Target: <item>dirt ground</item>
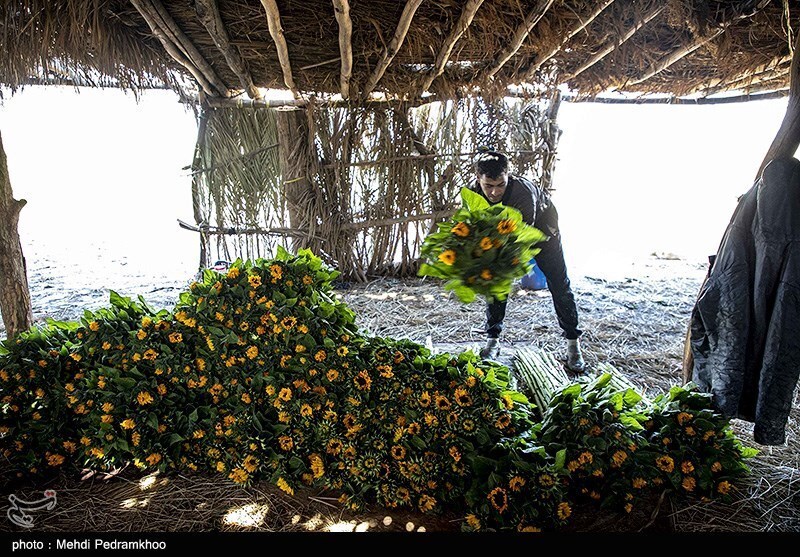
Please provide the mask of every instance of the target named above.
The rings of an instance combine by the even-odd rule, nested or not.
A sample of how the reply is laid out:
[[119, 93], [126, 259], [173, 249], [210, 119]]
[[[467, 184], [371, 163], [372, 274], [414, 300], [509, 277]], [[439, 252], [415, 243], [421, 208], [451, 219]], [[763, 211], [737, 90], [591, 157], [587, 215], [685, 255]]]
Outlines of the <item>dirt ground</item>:
[[[423, 528], [430, 531], [459, 531], [463, 516], [433, 517], [374, 509], [359, 514], [346, 513], [332, 496], [310, 493], [290, 499], [266, 484], [243, 490], [214, 478], [159, 478], [146, 490], [141, 489], [142, 477], [129, 470], [111, 479], [61, 478], [46, 486], [16, 486], [20, 493], [31, 497], [50, 486], [58, 490], [61, 510], [43, 527], [53, 530], [153, 529], [153, 524], [169, 524], [177, 530], [399, 530]], [[589, 369], [600, 363], [612, 363], [651, 396], [680, 383], [684, 336], [693, 304], [706, 270], [704, 263], [652, 257], [613, 269], [572, 277], [580, 314], [584, 355]], [[734, 419], [733, 427], [744, 443], [762, 450], [752, 462], [753, 475], [743, 484], [733, 503], [698, 504], [667, 497], [654, 501], [651, 513], [627, 518], [590, 509], [577, 511], [569, 529], [583, 531], [800, 531], [800, 401], [796, 398], [787, 429], [787, 444], [780, 447], [760, 447], [752, 442], [752, 425]], [[477, 350], [483, 340], [484, 303], [462, 304], [435, 281], [420, 279], [381, 279], [365, 284], [338, 284], [337, 294], [356, 311], [358, 325], [373, 335], [409, 338], [440, 351]], [[526, 345], [550, 350], [563, 361], [566, 343], [561, 337], [548, 291], [515, 290], [510, 298], [499, 360], [511, 366], [515, 350]], [[84, 310], [107, 305], [108, 291], [89, 286], [70, 291], [52, 287], [52, 281], [31, 280], [31, 288], [36, 318], [77, 319]], [[169, 280], [156, 283], [144, 276], [134, 278], [118, 291], [126, 296], [141, 293], [154, 308], [170, 307], [188, 282]], [[384, 525], [384, 517], [392, 515], [392, 523]], [[262, 512], [265, 500], [270, 510]], [[159, 520], [179, 516], [179, 520]], [[0, 523], [0, 531], [10, 526]]]

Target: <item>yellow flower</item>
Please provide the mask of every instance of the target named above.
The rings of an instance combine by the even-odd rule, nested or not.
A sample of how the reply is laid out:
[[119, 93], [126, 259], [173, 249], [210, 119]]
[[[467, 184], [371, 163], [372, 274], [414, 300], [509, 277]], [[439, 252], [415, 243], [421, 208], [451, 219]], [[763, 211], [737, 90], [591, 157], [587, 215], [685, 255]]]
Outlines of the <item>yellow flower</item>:
[[82, 358], [81, 354], [73, 353], [69, 355], [73, 360], [77, 362], [81, 360]]
[[501, 398], [503, 405], [506, 409], [512, 409], [514, 405], [514, 403], [511, 397], [508, 393], [504, 393]]
[[231, 471], [228, 477], [234, 482], [240, 484], [246, 483], [250, 475], [246, 471], [240, 468], [236, 468]]
[[391, 456], [397, 460], [402, 460], [406, 457], [406, 452], [405, 448], [399, 445], [394, 445], [391, 449]]
[[555, 480], [551, 475], [547, 474], [542, 474], [539, 478], [539, 483], [544, 487], [550, 487], [554, 485], [555, 484]]
[[665, 455], [656, 459], [656, 464], [659, 469], [667, 473], [671, 473], [674, 468], [674, 460], [669, 456]]
[[113, 410], [114, 406], [113, 404], [109, 402], [105, 402], [101, 407], [102, 409], [105, 413], [109, 413]]
[[230, 268], [227, 274], [227, 278], [234, 280], [239, 277], [240, 271], [238, 267], [233, 267], [231, 268]]
[[371, 378], [366, 370], [362, 370], [353, 378], [353, 382], [359, 390], [370, 390], [371, 386]]
[[300, 410], [300, 412], [301, 416], [305, 417], [309, 417], [313, 414], [313, 410], [311, 406], [307, 404], [302, 404]]
[[732, 487], [729, 481], [723, 481], [718, 484], [717, 489], [717, 490], [720, 494], [724, 495], [728, 494]]
[[216, 464], [216, 470], [219, 472], [224, 472], [226, 468], [225, 464], [223, 462], [219, 461]]
[[713, 463], [711, 467], [712, 472], [719, 472], [722, 468], [721, 462], [717, 461]]
[[509, 486], [512, 491], [520, 491], [521, 489], [526, 483], [525, 479], [519, 476], [514, 476], [509, 482]]
[[251, 402], [251, 398], [249, 394], [247, 393], [243, 393], [241, 396], [241, 400], [246, 404], [248, 404]]
[[113, 422], [113, 416], [109, 414], [105, 414], [101, 416], [101, 422], [104, 423], [109, 424]]
[[488, 280], [486, 281], [492, 280], [493, 276], [492, 272], [488, 269], [484, 269], [481, 273], [480, 277], [484, 280]]
[[140, 329], [137, 333], [137, 335], [136, 335], [139, 340], [144, 340], [147, 336], [147, 332], [143, 330]]
[[137, 396], [137, 400], [140, 405], [145, 405], [150, 403], [154, 400], [151, 394], [146, 391], [141, 391]]
[[626, 513], [630, 513], [631, 512], [633, 507], [631, 503], [627, 503], [626, 505], [625, 503], [624, 509]]
[[693, 491], [696, 485], [696, 479], [690, 476], [688, 476], [684, 478], [682, 482], [682, 486], [685, 490], [689, 491]]
[[247, 278], [249, 283], [252, 288], [256, 288], [258, 287], [262, 284], [260, 275], [251, 275]]
[[503, 488], [497, 487], [490, 492], [487, 496], [487, 498], [495, 509], [500, 513], [502, 513], [507, 509], [508, 505], [507, 493]]
[[481, 523], [477, 516], [473, 514], [468, 514], [466, 517], [466, 522], [471, 529], [476, 530], [480, 530], [481, 526]]
[[436, 499], [427, 495], [422, 495], [419, 500], [419, 509], [423, 512], [428, 512], [434, 508], [436, 504]]
[[178, 343], [182, 342], [183, 338], [181, 333], [177, 332], [171, 332], [168, 338], [169, 338], [170, 343]]
[[312, 472], [315, 479], [319, 478], [323, 476], [325, 471], [323, 459], [318, 454], [314, 453], [309, 456], [309, 459]]
[[647, 481], [645, 479], [641, 478], [634, 478], [632, 482], [633, 487], [636, 489], [640, 489], [646, 486], [647, 485]]
[[291, 389], [285, 387], [283, 388], [282, 388], [278, 394], [278, 398], [283, 401], [286, 402], [290, 401], [292, 397], [292, 393]]
[[681, 471], [685, 474], [689, 474], [693, 472], [695, 468], [693, 464], [689, 461], [683, 461], [681, 465]]
[[461, 237], [465, 237], [469, 235], [470, 230], [468, 226], [463, 222], [458, 222], [450, 231], [455, 235]]
[[567, 502], [563, 502], [558, 505], [557, 511], [557, 515], [560, 520], [566, 520], [570, 516], [572, 511], [570, 506]]
[[132, 435], [131, 439], [134, 446], [138, 446], [141, 438], [141, 436], [138, 432], [134, 432]]
[[97, 321], [93, 321], [89, 323], [89, 327], [91, 331], [98, 331], [100, 327], [100, 325]]
[[146, 461], [152, 466], [154, 466], [159, 463], [162, 459], [161, 455], [157, 453], [153, 453], [146, 457]]
[[505, 235], [513, 232], [516, 230], [517, 226], [515, 222], [511, 220], [507, 219], [503, 219], [497, 224], [497, 229], [500, 234]]
[[687, 422], [692, 420], [693, 416], [690, 414], [686, 412], [680, 412], [677, 416], [676, 418], [679, 425], [683, 425]]
[[685, 428], [685, 432], [689, 437], [696, 435], [696, 433], [693, 427], [689, 426]]
[[135, 423], [133, 419], [127, 418], [120, 423], [120, 426], [124, 429], [125, 429], [129, 430], [134, 428], [135, 427]]
[[277, 487], [286, 493], [290, 495], [294, 495], [294, 490], [282, 476], [276, 482]]
[[259, 461], [256, 457], [252, 455], [248, 455], [244, 460], [242, 465], [247, 471], [251, 473], [256, 471], [258, 466]]
[[59, 466], [64, 463], [65, 457], [57, 454], [52, 454], [47, 457], [48, 466], [49, 465], [53, 467]]
[[493, 243], [491, 239], [488, 237], [484, 237], [480, 242], [480, 246], [484, 251], [488, 251], [489, 250], [493, 247]]
[[344, 357], [345, 356], [349, 353], [349, 349], [345, 346], [340, 346], [337, 350], [337, 354], [340, 356]]
[[446, 265], [453, 265], [456, 260], [456, 254], [454, 250], [446, 250], [438, 256], [439, 260]]
[[294, 443], [291, 437], [287, 436], [280, 436], [278, 440], [279, 440], [279, 445], [281, 449], [288, 452], [294, 447]]
[[617, 450], [612, 456], [612, 466], [617, 467], [621, 466], [624, 461], [629, 457], [626, 452], [621, 450]]

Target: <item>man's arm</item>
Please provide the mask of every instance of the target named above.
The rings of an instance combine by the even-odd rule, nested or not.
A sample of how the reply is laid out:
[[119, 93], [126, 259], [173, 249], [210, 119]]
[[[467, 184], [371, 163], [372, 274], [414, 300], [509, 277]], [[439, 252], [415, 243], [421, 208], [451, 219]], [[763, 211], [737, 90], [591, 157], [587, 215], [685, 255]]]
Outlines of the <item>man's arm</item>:
[[516, 177], [509, 177], [509, 191], [503, 200], [504, 204], [518, 209], [521, 213], [524, 222], [530, 225], [534, 224], [537, 212], [537, 204], [538, 198], [533, 184], [527, 180]]

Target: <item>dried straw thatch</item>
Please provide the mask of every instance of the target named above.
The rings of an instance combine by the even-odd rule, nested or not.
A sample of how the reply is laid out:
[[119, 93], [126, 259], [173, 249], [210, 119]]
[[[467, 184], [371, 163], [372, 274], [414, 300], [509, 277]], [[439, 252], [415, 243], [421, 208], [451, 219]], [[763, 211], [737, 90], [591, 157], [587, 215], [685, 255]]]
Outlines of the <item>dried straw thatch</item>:
[[[312, 107], [289, 114], [271, 109], [213, 109], [204, 113], [194, 168], [195, 219], [201, 231], [202, 264], [211, 264], [216, 258], [263, 257], [288, 235], [298, 247], [308, 247], [344, 272], [346, 278], [360, 280], [377, 275], [409, 276], [417, 271], [420, 244], [434, 223], [450, 216], [459, 203], [458, 192], [474, 180], [473, 159], [478, 146], [489, 145], [514, 154], [516, 173], [538, 176], [545, 188], [549, 185], [559, 132], [554, 120], [559, 101], [508, 99], [496, 102], [472, 98], [415, 107]], [[279, 142], [280, 121], [290, 118], [297, 127], [308, 127], [308, 133]], [[305, 156], [295, 155], [305, 149]]]
[[210, 97], [232, 97], [244, 91], [253, 98], [261, 96], [257, 87], [291, 89], [296, 93], [339, 94], [357, 101], [376, 91], [398, 98], [418, 99], [426, 90], [441, 99], [473, 94], [503, 94], [511, 84], [535, 83], [550, 75], [584, 97], [609, 90], [659, 92], [677, 95], [701, 91], [787, 89], [792, 33], [800, 24], [800, 10], [789, 0], [427, 0], [191, 0], [177, 2], [158, 0], [16, 0], [0, 4], [0, 83], [15, 88], [37, 81], [117, 85], [135, 90], [166, 85], [188, 93], [187, 77]]

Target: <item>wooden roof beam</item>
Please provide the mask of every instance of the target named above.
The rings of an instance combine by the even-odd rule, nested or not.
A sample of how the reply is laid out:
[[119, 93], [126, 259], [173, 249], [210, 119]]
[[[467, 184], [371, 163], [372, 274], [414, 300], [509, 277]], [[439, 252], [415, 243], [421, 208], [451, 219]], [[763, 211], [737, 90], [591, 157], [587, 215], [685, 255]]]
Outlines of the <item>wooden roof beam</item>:
[[276, 47], [279, 61], [283, 73], [284, 83], [289, 90], [297, 97], [298, 93], [293, 79], [287, 44], [281, 24], [280, 17], [280, 13], [275, 0], [260, 0], [265, 10], [270, 33]]
[[570, 39], [582, 31], [588, 26], [608, 7], [617, 0], [602, 0], [586, 18], [577, 22], [577, 24], [567, 31], [559, 42], [558, 42], [548, 51], [537, 56], [536, 60], [525, 72], [525, 81], [531, 79], [537, 70], [559, 52]]
[[348, 0], [333, 0], [335, 15], [339, 28], [339, 46], [341, 62], [340, 81], [340, 91], [343, 98], [348, 99], [350, 95], [350, 81], [352, 74], [352, 21], [350, 15], [350, 9]]
[[581, 74], [602, 60], [617, 48], [631, 38], [634, 34], [662, 12], [668, 4], [661, 2], [643, 15], [642, 19], [622, 35], [616, 42], [612, 42], [604, 47], [582, 65], [572, 72], [563, 76], [559, 81], [566, 81], [574, 78]]
[[[621, 87], [640, 84], [646, 81], [702, 47], [725, 32], [728, 28], [742, 20], [753, 16], [757, 11], [762, 9], [768, 2], [768, 0], [762, 0], [754, 7], [755, 11], [750, 11], [738, 14], [722, 24], [717, 30], [706, 36], [697, 38], [695, 41], [678, 49], [664, 58], [656, 64], [651, 65], [645, 73], [633, 79], [626, 80]], [[614, 87], [609, 90], [614, 90], [619, 87]]]
[[508, 45], [498, 56], [494, 63], [483, 72], [480, 82], [492, 78], [519, 49], [531, 31], [541, 19], [552, 4], [554, 0], [538, 0], [532, 9], [515, 31]]
[[448, 60], [456, 43], [466, 31], [470, 25], [478, 9], [482, 4], [484, 0], [469, 0], [464, 7], [456, 24], [451, 30], [437, 56], [434, 69], [425, 79], [422, 85], [420, 93], [423, 93], [429, 90], [431, 85], [436, 78], [443, 73]]
[[261, 93], [255, 86], [251, 75], [239, 53], [230, 43], [230, 39], [215, 0], [194, 0], [195, 11], [217, 47], [223, 55], [230, 68], [238, 77], [241, 85], [251, 99], [261, 98]]
[[788, 68], [783, 68], [779, 67], [791, 62], [791, 55], [787, 55], [775, 60], [771, 60], [755, 68], [746, 71], [737, 78], [726, 83], [725, 78], [714, 78], [707, 82], [700, 84], [691, 90], [688, 94], [699, 93], [706, 95], [714, 94], [723, 90], [729, 90], [733, 86], [748, 79], [761, 77], [765, 74], [779, 72], [783, 73], [788, 72]]
[[393, 37], [386, 49], [370, 77], [361, 95], [365, 98], [371, 93], [383, 75], [404, 41], [414, 15], [422, 0], [407, 0], [402, 13]]
[[608, 89], [613, 90], [626, 86], [640, 84], [651, 78], [663, 71], [697, 50], [723, 33], [727, 28], [727, 26], [723, 26], [708, 36], [700, 38], [676, 50], [658, 62], [652, 65], [641, 75], [631, 79], [626, 80], [621, 86]]
[[[208, 72], [210, 67], [194, 48], [197, 56], [193, 57], [188, 51], [187, 45], [180, 44], [180, 40], [174, 29], [178, 27], [170, 17], [171, 27], [163, 18], [160, 12], [150, 0], [130, 0], [133, 6], [143, 18], [152, 32], [162, 44], [169, 56], [189, 71], [199, 84], [205, 93], [211, 96], [218, 96], [225, 97], [229, 94], [227, 88], [212, 70]], [[161, 5], [161, 12], [165, 11]], [[187, 37], [186, 41], [191, 44]]]

